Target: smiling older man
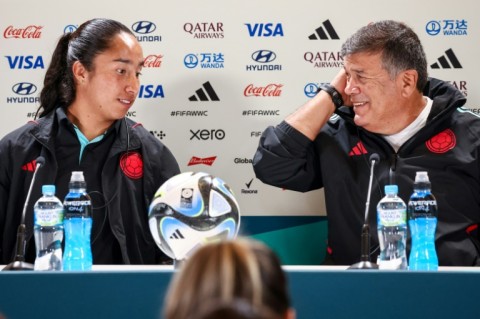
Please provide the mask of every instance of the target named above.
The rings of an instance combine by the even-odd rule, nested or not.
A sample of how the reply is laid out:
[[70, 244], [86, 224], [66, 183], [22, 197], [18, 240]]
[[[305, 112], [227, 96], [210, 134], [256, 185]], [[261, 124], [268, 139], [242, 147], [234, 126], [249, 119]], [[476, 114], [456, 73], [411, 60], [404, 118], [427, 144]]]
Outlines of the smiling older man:
[[[370, 168], [369, 156], [376, 152], [380, 157], [373, 186], [371, 202], [376, 203], [381, 199], [384, 184], [398, 184], [401, 198], [407, 200], [411, 192], [416, 171], [428, 171], [439, 207], [436, 245], [440, 266], [452, 265], [461, 266], [480, 265], [477, 226], [480, 221], [480, 166], [478, 160], [480, 152], [480, 119], [461, 107], [467, 102], [462, 93], [446, 82], [427, 77], [427, 62], [421, 42], [413, 30], [403, 23], [394, 21], [380, 21], [361, 28], [342, 45], [344, 67], [330, 83], [321, 85], [318, 94], [275, 127], [268, 127], [262, 135], [253, 163], [256, 176], [265, 183], [292, 190], [304, 192], [324, 187], [328, 222], [328, 252], [326, 262], [347, 265], [360, 261], [360, 235], [362, 227]], [[379, 252], [377, 235], [372, 231], [371, 255], [374, 260]], [[376, 229], [375, 205], [371, 205], [369, 215], [370, 229]]]

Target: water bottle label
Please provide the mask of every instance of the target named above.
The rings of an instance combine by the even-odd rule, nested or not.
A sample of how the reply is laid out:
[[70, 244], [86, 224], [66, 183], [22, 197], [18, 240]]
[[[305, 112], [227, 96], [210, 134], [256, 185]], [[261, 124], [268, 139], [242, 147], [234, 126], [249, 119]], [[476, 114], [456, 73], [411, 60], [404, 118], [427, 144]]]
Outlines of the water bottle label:
[[411, 215], [412, 218], [436, 216], [437, 212], [437, 204], [436, 200], [411, 200], [408, 205], [409, 207], [409, 211]]
[[409, 204], [413, 206], [417, 210], [427, 210], [432, 206], [436, 206], [437, 204], [436, 200], [414, 200], [416, 201], [411, 201]]
[[53, 226], [64, 223], [63, 222], [64, 217], [64, 213], [63, 209], [43, 209], [39, 210], [35, 210], [34, 217], [34, 221], [35, 225], [44, 226]]
[[64, 202], [65, 215], [69, 218], [78, 217], [83, 217], [87, 214], [88, 215], [90, 214], [89, 210], [91, 206], [91, 200], [80, 200], [78, 201], [72, 201]]
[[406, 209], [390, 209], [388, 210], [379, 210], [378, 212], [379, 224], [387, 227], [394, 226], [398, 226], [406, 224]]

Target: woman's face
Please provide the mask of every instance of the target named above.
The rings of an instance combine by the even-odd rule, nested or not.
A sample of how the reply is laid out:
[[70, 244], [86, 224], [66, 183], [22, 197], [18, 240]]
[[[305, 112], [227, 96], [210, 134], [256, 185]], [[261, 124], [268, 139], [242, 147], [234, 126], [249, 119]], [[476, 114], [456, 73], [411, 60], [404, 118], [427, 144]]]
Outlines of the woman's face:
[[139, 76], [142, 69], [144, 60], [142, 48], [135, 37], [125, 32], [121, 32], [116, 35], [112, 41], [109, 49], [97, 55], [93, 61], [93, 66], [91, 70], [85, 72], [86, 75], [83, 82], [79, 83], [77, 87], [77, 97], [87, 102], [84, 106], [88, 113], [100, 120], [107, 121], [114, 121], [123, 118], [134, 102], [138, 93], [140, 85]]

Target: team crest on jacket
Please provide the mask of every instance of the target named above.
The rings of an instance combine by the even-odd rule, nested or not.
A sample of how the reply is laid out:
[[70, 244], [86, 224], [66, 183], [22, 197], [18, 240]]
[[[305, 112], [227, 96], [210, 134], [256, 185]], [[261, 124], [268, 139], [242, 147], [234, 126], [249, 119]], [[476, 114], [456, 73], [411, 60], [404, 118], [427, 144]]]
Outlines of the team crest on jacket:
[[143, 160], [141, 154], [137, 152], [127, 152], [121, 156], [120, 161], [120, 167], [126, 176], [132, 179], [138, 179], [143, 177]]
[[455, 135], [453, 131], [449, 129], [447, 129], [434, 136], [426, 142], [426, 145], [429, 150], [434, 153], [444, 153], [452, 149], [456, 146], [456, 139]]

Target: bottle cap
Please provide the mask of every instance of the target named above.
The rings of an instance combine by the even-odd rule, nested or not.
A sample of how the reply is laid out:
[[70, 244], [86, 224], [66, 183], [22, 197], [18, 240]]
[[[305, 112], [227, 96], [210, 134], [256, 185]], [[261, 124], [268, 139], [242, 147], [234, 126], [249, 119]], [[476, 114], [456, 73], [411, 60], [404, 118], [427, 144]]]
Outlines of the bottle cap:
[[73, 171], [72, 173], [71, 180], [69, 181], [74, 182], [83, 182], [84, 180], [84, 176], [82, 171]]
[[396, 185], [385, 185], [384, 190], [385, 190], [385, 194], [397, 194], [398, 192], [398, 186]]
[[416, 173], [415, 182], [429, 182], [428, 172], [424, 171], [417, 171]]
[[56, 185], [43, 185], [42, 188], [42, 193], [45, 194], [49, 193], [51, 194], [55, 194], [56, 187], [54, 186]]

